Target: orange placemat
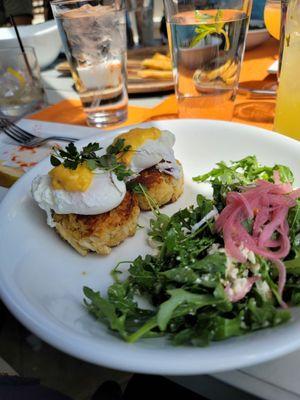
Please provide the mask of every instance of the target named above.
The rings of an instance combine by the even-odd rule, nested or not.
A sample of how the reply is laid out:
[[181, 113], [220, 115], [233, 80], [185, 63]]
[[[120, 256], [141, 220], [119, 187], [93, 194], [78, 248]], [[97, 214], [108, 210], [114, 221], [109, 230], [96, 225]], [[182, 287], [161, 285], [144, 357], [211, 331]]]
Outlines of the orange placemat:
[[[268, 129], [272, 129], [275, 105], [275, 100], [246, 100], [244, 96], [237, 96], [234, 116], [233, 121], [260, 126]], [[64, 100], [37, 113], [28, 117], [29, 119], [61, 123], [80, 125], [86, 125], [86, 117], [83, 111], [79, 100]], [[178, 118], [178, 112], [176, 99], [175, 95], [171, 95], [154, 108], [146, 108], [134, 106], [129, 106], [128, 113], [128, 118], [124, 124], [114, 125], [112, 129], [153, 120], [161, 119]]]
[[[246, 53], [242, 68], [241, 75], [240, 84], [245, 87], [254, 88], [265, 88], [270, 81], [274, 81], [274, 77], [268, 76], [267, 68], [275, 61], [278, 50], [278, 42], [271, 38], [263, 45]], [[238, 94], [235, 109], [234, 121], [257, 125], [268, 129], [272, 128], [274, 114], [275, 100], [248, 99], [244, 96]], [[86, 117], [84, 113], [79, 100], [70, 99], [62, 101], [39, 112], [27, 118], [45, 121], [82, 125], [86, 125]], [[171, 95], [160, 104], [152, 108], [139, 107], [130, 105], [128, 111], [128, 118], [126, 122], [112, 128], [136, 124], [155, 119], [178, 118], [177, 105], [175, 95]]]
[[[80, 100], [70, 99], [68, 100], [64, 100], [37, 113], [27, 117], [29, 119], [52, 122], [80, 125], [86, 125], [86, 116], [82, 108]], [[114, 125], [112, 129], [116, 129], [117, 127], [126, 126], [143, 122], [149, 120], [154, 116], [163, 118], [166, 113], [170, 117], [170, 113], [174, 119], [177, 117], [177, 106], [174, 94], [169, 98], [171, 99], [174, 97], [174, 101], [171, 101], [173, 109], [166, 107], [164, 103], [169, 103], [168, 99], [152, 109], [150, 108], [134, 106], [129, 105], [128, 110], [128, 117], [125, 123]]]
[[264, 44], [246, 52], [245, 54], [240, 77], [240, 82], [243, 83], [249, 81], [262, 81], [266, 79], [269, 75], [267, 71], [270, 66], [278, 57], [278, 52], [279, 42], [271, 37], [269, 40], [264, 43]]

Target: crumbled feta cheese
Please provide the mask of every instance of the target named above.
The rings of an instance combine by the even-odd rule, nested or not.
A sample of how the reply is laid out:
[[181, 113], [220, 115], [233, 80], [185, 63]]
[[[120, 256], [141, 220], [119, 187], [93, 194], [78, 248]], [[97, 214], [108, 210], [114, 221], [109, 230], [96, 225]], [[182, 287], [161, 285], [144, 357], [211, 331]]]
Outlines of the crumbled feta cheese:
[[228, 277], [234, 280], [237, 279], [238, 275], [238, 271], [239, 272], [237, 268], [233, 268], [229, 271], [228, 276]]
[[217, 243], [213, 243], [209, 249], [208, 250], [208, 254], [211, 255], [212, 255], [218, 252], [220, 245]]
[[256, 262], [256, 260], [255, 255], [253, 251], [249, 251], [248, 256], [248, 261], [249, 259], [250, 263], [255, 264]]
[[227, 255], [226, 256], [226, 269], [229, 270], [235, 267], [236, 261], [235, 259]]
[[184, 227], [182, 227], [181, 230], [183, 234], [187, 234], [191, 232], [190, 231], [188, 228]]
[[242, 277], [248, 277], [249, 273], [249, 270], [247, 269], [245, 269], [242, 274]]
[[245, 247], [242, 243], [239, 247], [239, 249], [245, 258], [251, 262], [249, 263], [255, 264], [256, 262], [256, 260], [254, 252]]
[[260, 269], [260, 264], [256, 263], [257, 264], [254, 264], [250, 266], [249, 267], [252, 273], [256, 275], [257, 275]]
[[244, 246], [242, 243], [239, 247], [239, 249], [242, 254], [245, 258], [249, 258], [248, 257], [249, 250], [245, 247]]
[[260, 280], [255, 283], [256, 287], [256, 288], [258, 292], [264, 300], [267, 300], [271, 298], [272, 294], [271, 290], [267, 282], [265, 281]]
[[239, 294], [241, 292], [246, 291], [246, 289], [248, 286], [248, 280], [245, 278], [238, 278], [240, 279], [236, 279], [232, 286], [232, 291], [233, 289], [234, 294]]
[[235, 268], [237, 261], [235, 259], [226, 254], [226, 267], [225, 274], [226, 278], [230, 278], [233, 269], [237, 269]]

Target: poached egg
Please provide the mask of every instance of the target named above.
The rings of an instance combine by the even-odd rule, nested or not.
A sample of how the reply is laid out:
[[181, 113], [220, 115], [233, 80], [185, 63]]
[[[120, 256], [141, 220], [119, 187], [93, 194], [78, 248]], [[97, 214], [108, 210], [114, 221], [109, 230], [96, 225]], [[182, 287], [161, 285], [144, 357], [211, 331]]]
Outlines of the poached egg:
[[33, 180], [31, 189], [34, 200], [38, 203], [39, 207], [47, 213], [47, 222], [49, 226], [54, 227], [55, 225], [52, 216], [52, 211], [58, 214], [70, 214], [93, 215], [101, 214], [110, 211], [121, 204], [126, 194], [126, 187], [124, 181], [119, 181], [114, 173], [102, 171], [90, 171], [85, 165], [79, 165], [75, 170], [71, 170], [61, 165], [54, 168], [46, 175], [38, 176]]
[[181, 170], [175, 158], [173, 148], [175, 141], [175, 136], [169, 131], [153, 127], [145, 129], [137, 128], [133, 129], [118, 136], [117, 139], [125, 139], [124, 146], [130, 145], [131, 147], [129, 151], [121, 155], [120, 159], [132, 170], [135, 175], [148, 168], [155, 166], [160, 171], [172, 175], [179, 180]]

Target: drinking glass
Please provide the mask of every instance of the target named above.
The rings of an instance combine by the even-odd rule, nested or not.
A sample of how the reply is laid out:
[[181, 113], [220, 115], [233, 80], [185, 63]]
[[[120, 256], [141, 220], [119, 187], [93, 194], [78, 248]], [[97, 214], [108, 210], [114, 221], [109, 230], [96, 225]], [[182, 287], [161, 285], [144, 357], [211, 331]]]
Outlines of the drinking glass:
[[126, 32], [125, 9], [123, 0], [53, 0], [51, 5], [59, 29], [67, 59], [69, 63], [74, 81], [87, 117], [87, 122], [89, 126], [103, 127], [123, 121], [127, 118], [127, 109], [128, 101], [126, 75]]
[[300, 0], [289, 0], [285, 28], [284, 47], [277, 99], [275, 115], [274, 130], [300, 140], [299, 118], [300, 110], [300, 90], [299, 67], [300, 32]]
[[277, 77], [279, 77], [281, 68], [282, 57], [284, 42], [287, 8], [289, 0], [267, 0], [265, 7], [264, 14], [264, 18], [266, 26], [269, 32], [275, 39], [279, 40], [279, 53], [278, 68]]
[[266, 27], [268, 31], [275, 39], [279, 40], [280, 38], [281, 15], [281, 0], [267, 0], [265, 5], [264, 12], [264, 20]]
[[132, 31], [133, 39], [132, 45], [147, 46], [152, 46], [154, 38], [154, 23], [153, 19], [154, 7], [154, 0], [126, 0], [126, 9], [128, 13], [129, 23], [130, 27]]
[[173, 62], [173, 73], [180, 117], [196, 117], [228, 120], [232, 119], [234, 103], [238, 86], [241, 64], [244, 52], [246, 35], [251, 12], [252, 0], [164, 0], [167, 23], [168, 38]]
[[40, 70], [34, 49], [26, 46], [24, 54], [19, 47], [16, 48], [0, 49], [0, 111], [5, 117], [19, 118], [38, 109], [43, 103], [43, 92], [40, 79]]

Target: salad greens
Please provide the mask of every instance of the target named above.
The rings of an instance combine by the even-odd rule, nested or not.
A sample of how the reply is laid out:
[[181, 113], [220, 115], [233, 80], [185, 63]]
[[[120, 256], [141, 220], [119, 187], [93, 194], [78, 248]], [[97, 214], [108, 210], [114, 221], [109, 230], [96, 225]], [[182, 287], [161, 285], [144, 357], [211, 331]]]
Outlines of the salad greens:
[[[280, 307], [281, 299], [278, 289], [278, 272], [271, 261], [246, 250], [246, 261], [242, 263], [228, 256], [225, 250], [222, 236], [215, 232], [213, 210], [217, 207], [219, 211], [224, 208], [226, 195], [231, 190], [239, 191], [240, 187], [251, 184], [257, 179], [273, 181], [273, 172], [279, 169], [281, 181], [293, 181], [293, 175], [288, 167], [277, 165], [273, 167], [260, 166], [255, 157], [251, 156], [228, 164], [220, 161], [215, 169], [206, 174], [193, 178], [199, 182], [210, 182], [213, 187], [213, 199], [207, 199], [201, 195], [197, 195], [197, 204], [181, 210], [171, 216], [155, 211], [155, 217], [150, 224], [149, 239], [156, 244], [156, 252], [129, 262], [128, 277], [124, 280], [117, 264], [112, 273], [116, 281], [108, 289], [106, 297], [88, 287], [84, 288], [84, 304], [89, 312], [128, 342], [132, 343], [141, 338], [151, 338], [167, 336], [174, 345], [184, 345], [205, 346], [211, 342], [245, 334], [260, 329], [276, 326], [289, 320], [291, 316], [289, 310]], [[300, 204], [299, 199], [297, 205], [291, 208], [288, 217], [290, 232], [291, 250], [285, 262], [287, 273], [287, 279], [283, 299], [291, 305], [300, 304]], [[244, 297], [237, 301], [231, 301], [228, 292], [237, 293], [249, 279], [253, 279], [254, 284]], [[212, 217], [204, 219], [210, 212]]]
[[193, 178], [194, 181], [199, 182], [207, 182], [211, 183], [213, 190], [213, 195], [216, 207], [220, 211], [224, 208], [225, 204], [226, 196], [229, 191], [238, 191], [241, 186], [246, 186], [251, 184], [258, 179], [263, 179], [267, 181], [273, 182], [273, 175], [274, 171], [279, 171], [282, 182], [289, 182], [293, 183], [294, 179], [292, 171], [286, 166], [276, 164], [274, 167], [262, 166], [260, 165], [255, 156], [249, 156], [237, 161], [232, 161], [230, 165], [228, 165], [223, 161], [216, 163], [217, 167], [205, 174]]

